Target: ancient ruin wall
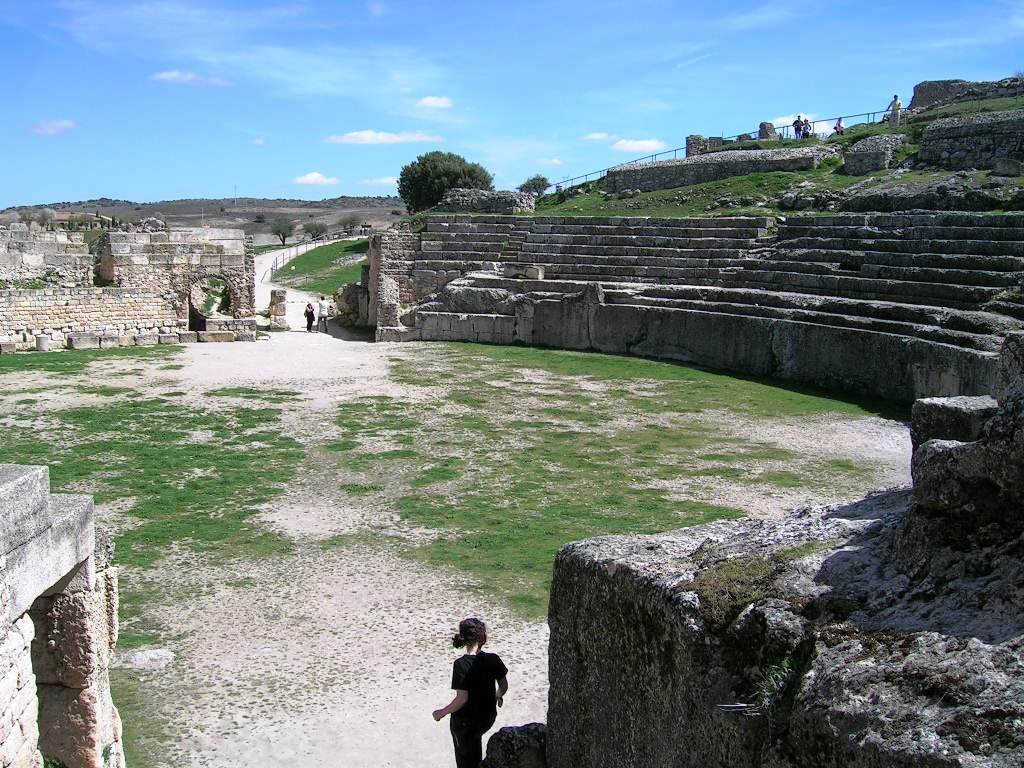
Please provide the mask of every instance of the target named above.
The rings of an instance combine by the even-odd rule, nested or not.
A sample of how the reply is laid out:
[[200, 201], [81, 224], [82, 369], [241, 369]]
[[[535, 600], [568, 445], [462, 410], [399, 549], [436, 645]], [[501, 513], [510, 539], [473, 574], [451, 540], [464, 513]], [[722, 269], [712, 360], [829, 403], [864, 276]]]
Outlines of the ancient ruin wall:
[[131, 288], [53, 288], [34, 290], [0, 290], [0, 338], [13, 339], [20, 344], [33, 343], [35, 335], [46, 334], [59, 343], [66, 336], [78, 333], [110, 334], [117, 336], [154, 335], [187, 329], [187, 321], [180, 320], [174, 307], [167, 297], [150, 291]]
[[729, 150], [696, 155], [682, 160], [670, 160], [619, 166], [610, 170], [606, 176], [607, 191], [616, 192], [630, 189], [644, 192], [720, 180], [731, 177], [773, 171], [804, 171], [817, 168], [823, 159], [838, 152], [838, 148], [821, 146], [790, 149], [750, 150]]
[[957, 80], [924, 81], [915, 85], [912, 99], [908, 108], [915, 110], [922, 110], [964, 101], [998, 98], [1015, 97], [1024, 95], [1024, 77], [1013, 77], [998, 81], [976, 82]]
[[902, 768], [1010, 768], [1024, 764], [1024, 664], [1024, 600], [1019, 586], [1024, 578], [1024, 462], [1024, 332], [1007, 337], [997, 395], [999, 407], [972, 443], [936, 438], [917, 446], [914, 457], [915, 490], [888, 492], [837, 508], [803, 511], [782, 521], [747, 520], [706, 525], [656, 536], [604, 537], [566, 546], [556, 559], [550, 607], [550, 681], [547, 761], [550, 768], [594, 768], [633, 765], [697, 768], [710, 766], [794, 768], [898, 766]]
[[25, 224], [16, 223], [7, 228], [0, 227], [0, 288], [39, 279], [73, 285], [91, 285], [93, 281], [93, 261], [82, 235], [61, 230], [51, 231], [30, 230]]
[[110, 698], [108, 673], [111, 655], [117, 640], [117, 573], [110, 565], [107, 546], [97, 548], [91, 497], [50, 494], [47, 468], [0, 465], [0, 718], [0, 768], [41, 768], [43, 756], [70, 768], [124, 768], [120, 718]]
[[194, 286], [209, 278], [222, 279], [229, 287], [233, 321], [222, 324], [227, 331], [252, 330], [255, 324], [255, 268], [252, 241], [242, 230], [228, 229], [194, 228], [147, 232], [111, 232], [102, 257], [100, 272], [101, 278], [118, 286], [145, 289], [168, 295], [179, 319], [187, 320], [189, 315], [189, 297]]
[[1005, 158], [1024, 162], [1024, 110], [1012, 111], [961, 116], [940, 120], [928, 126], [924, 131], [918, 156], [921, 162], [950, 170], [973, 169], [991, 169], [996, 160]]

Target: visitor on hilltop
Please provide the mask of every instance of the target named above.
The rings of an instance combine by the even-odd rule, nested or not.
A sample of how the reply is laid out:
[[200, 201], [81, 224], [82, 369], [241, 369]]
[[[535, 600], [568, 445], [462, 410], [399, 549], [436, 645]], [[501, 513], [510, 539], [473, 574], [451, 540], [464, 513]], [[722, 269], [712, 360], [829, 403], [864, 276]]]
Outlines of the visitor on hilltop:
[[902, 103], [897, 95], [894, 95], [892, 100], [887, 108], [889, 123], [890, 127], [900, 127], [901, 111], [903, 107]]
[[843, 118], [839, 117], [836, 122], [834, 126], [834, 131], [836, 134], [841, 136], [844, 135], [845, 129]]
[[307, 303], [304, 313], [307, 333], [313, 332], [313, 325], [315, 318], [315, 312], [311, 303]]
[[320, 296], [317, 311], [317, 330], [322, 329], [325, 334], [328, 330], [327, 324], [328, 320], [328, 305], [324, 296]]
[[465, 653], [453, 663], [452, 689], [456, 691], [455, 698], [446, 706], [431, 713], [436, 722], [449, 715], [457, 768], [478, 768], [483, 758], [482, 737], [494, 724], [498, 707], [502, 706], [504, 696], [508, 689], [507, 669], [500, 657], [482, 650], [488, 638], [485, 623], [477, 618], [467, 618], [460, 622], [458, 632], [451, 638], [454, 648], [465, 648]]
[[799, 139], [803, 139], [803, 126], [804, 124], [802, 115], [798, 115], [792, 124], [794, 132], [794, 138]]
[[804, 118], [803, 125], [803, 138], [807, 139], [813, 137], [813, 124], [808, 118]]

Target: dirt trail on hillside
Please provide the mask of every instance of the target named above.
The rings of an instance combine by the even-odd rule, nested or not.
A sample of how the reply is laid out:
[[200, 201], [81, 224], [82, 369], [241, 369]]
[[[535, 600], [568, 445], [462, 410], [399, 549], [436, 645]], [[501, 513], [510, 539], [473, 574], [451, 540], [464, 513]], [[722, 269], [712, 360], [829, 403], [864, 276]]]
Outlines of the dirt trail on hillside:
[[[185, 366], [175, 371], [153, 370], [153, 378], [194, 394], [227, 386], [301, 390], [303, 399], [283, 405], [282, 430], [307, 445], [309, 460], [289, 486], [259, 517], [262, 523], [295, 541], [295, 552], [239, 566], [213, 565], [185, 547], [169, 554], [155, 569], [122, 574], [133, 587], [189, 596], [180, 602], [158, 597], [145, 611], [165, 628], [173, 663], [139, 672], [146, 710], [165, 723], [169, 751], [150, 768], [282, 766], [308, 768], [332, 765], [362, 768], [445, 766], [453, 763], [447, 723], [435, 724], [429, 713], [448, 701], [452, 652], [448, 638], [456, 621], [467, 614], [485, 616], [493, 633], [491, 646], [510, 666], [511, 691], [495, 727], [546, 719], [548, 629], [543, 622], [524, 622], [493, 601], [469, 590], [459, 574], [401, 558], [391, 547], [366, 532], [398, 530], [398, 520], [389, 512], [362, 506], [339, 487], [336, 456], [320, 447], [342, 436], [335, 422], [337, 403], [374, 394], [405, 398], [411, 395], [388, 377], [388, 361], [393, 355], [430, 354], [429, 345], [369, 344], [301, 331], [279, 334], [257, 344], [191, 345], [175, 360]], [[887, 446], [881, 457], [886, 482], [906, 475], [906, 429], [899, 424], [871, 419], [872, 434]], [[864, 420], [836, 419], [828, 436], [832, 446], [863, 446]], [[786, 426], [806, 444], [821, 437], [822, 423]]]

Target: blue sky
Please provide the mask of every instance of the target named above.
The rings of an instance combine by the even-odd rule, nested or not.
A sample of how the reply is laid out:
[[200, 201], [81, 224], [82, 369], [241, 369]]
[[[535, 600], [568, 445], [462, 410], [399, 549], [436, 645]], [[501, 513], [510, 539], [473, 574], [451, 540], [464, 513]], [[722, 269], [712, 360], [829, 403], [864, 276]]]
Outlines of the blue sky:
[[869, 2], [862, 0], [669, 2], [661, 0], [476, 2], [277, 0], [0, 0], [0, 65], [6, 84], [0, 132], [0, 207], [106, 196], [146, 201], [186, 197], [253, 196], [316, 199], [344, 194], [392, 194], [400, 166], [426, 151], [443, 148], [484, 164], [504, 189], [537, 172], [555, 180], [618, 163], [662, 147], [681, 147], [688, 133], [733, 134], [756, 128], [759, 121], [799, 112], [825, 117], [883, 108], [895, 91], [908, 103], [914, 82], [938, 78], [997, 79], [1024, 69], [1024, 0]]

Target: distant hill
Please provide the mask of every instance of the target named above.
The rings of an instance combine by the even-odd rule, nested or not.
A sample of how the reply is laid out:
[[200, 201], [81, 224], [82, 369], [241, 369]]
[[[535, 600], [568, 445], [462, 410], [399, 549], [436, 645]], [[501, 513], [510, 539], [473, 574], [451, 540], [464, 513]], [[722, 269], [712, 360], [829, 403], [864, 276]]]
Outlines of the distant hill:
[[253, 235], [257, 244], [273, 241], [268, 224], [274, 217], [284, 216], [294, 221], [299, 227], [306, 222], [322, 222], [332, 230], [338, 228], [339, 219], [346, 214], [360, 214], [363, 221], [377, 228], [387, 228], [406, 213], [404, 203], [397, 196], [341, 197], [315, 201], [288, 199], [266, 199], [246, 197], [168, 200], [144, 203], [121, 199], [103, 198], [74, 202], [65, 201], [33, 206], [15, 206], [0, 211], [0, 222], [13, 219], [22, 210], [49, 208], [63, 212], [98, 213], [124, 221], [135, 221], [148, 217], [158, 217], [175, 226], [209, 226], [240, 228]]

